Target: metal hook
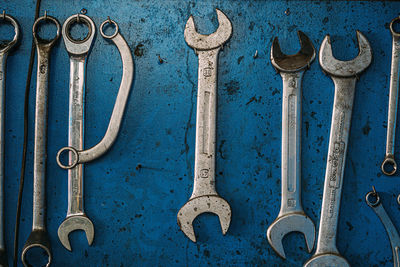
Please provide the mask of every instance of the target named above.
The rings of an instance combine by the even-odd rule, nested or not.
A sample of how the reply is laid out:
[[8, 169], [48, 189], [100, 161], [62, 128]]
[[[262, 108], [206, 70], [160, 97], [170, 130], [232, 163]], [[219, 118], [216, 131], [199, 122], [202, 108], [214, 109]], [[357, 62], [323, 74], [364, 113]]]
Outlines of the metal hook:
[[376, 196], [377, 194], [375, 187], [376, 186], [372, 186], [373, 191], [373, 195]]
[[2, 15], [2, 20], [5, 20], [5, 10], [3, 10]]
[[80, 23], [80, 13], [77, 13], [77, 23]]
[[110, 23], [111, 25], [112, 22], [109, 16], [107, 16], [107, 20], [109, 24]]
[[44, 18], [47, 19], [47, 10], [45, 10], [44, 14]]

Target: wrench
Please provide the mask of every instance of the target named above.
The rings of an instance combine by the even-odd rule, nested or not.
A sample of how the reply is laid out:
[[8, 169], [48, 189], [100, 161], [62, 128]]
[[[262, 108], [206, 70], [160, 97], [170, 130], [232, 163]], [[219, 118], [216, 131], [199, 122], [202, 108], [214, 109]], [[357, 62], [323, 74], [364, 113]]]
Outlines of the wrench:
[[381, 166], [381, 169], [384, 174], [391, 176], [396, 172], [397, 168], [397, 164], [394, 158], [394, 153], [395, 135], [397, 115], [398, 104], [399, 84], [399, 75], [400, 41], [400, 33], [394, 31], [393, 24], [400, 21], [400, 16], [391, 21], [390, 25], [390, 29], [392, 36], [392, 60], [390, 80], [389, 104], [388, 111], [387, 139], [386, 142], [386, 151], [385, 158]]
[[6, 15], [4, 10], [1, 16], [0, 14], [0, 23], [9, 22], [14, 28], [15, 34], [13, 40], [9, 41], [0, 40], [0, 266], [8, 266], [8, 262], [6, 250], [5, 246], [4, 225], [4, 180], [5, 176], [4, 171], [4, 150], [5, 140], [4, 136], [5, 128], [4, 130], [5, 116], [5, 102], [6, 70], [6, 63], [9, 51], [17, 44], [20, 35], [18, 23], [13, 17], [7, 14]]
[[215, 184], [215, 156], [216, 134], [217, 84], [217, 74], [218, 54], [222, 47], [230, 38], [232, 34], [232, 24], [226, 15], [218, 9], [216, 9], [219, 25], [218, 29], [213, 33], [209, 35], [204, 35], [197, 33], [192, 15], [188, 20], [186, 24], [184, 34], [185, 40], [190, 47], [194, 49], [199, 58], [198, 77], [198, 86], [196, 128], [195, 164], [193, 193], [188, 201], [179, 211], [177, 217], [177, 221], [180, 228], [187, 237], [195, 243], [196, 239], [192, 223], [195, 218], [199, 215], [207, 212], [216, 214], [219, 218], [223, 235], [225, 235], [229, 227], [231, 219], [231, 208], [227, 201], [220, 197], [216, 191]]
[[350, 61], [339, 61], [333, 57], [330, 37], [328, 34], [323, 41], [319, 53], [319, 60], [322, 70], [330, 76], [335, 85], [335, 92], [330, 135], [322, 205], [319, 231], [316, 251], [312, 258], [306, 262], [304, 266], [308, 267], [313, 266], [350, 266], [346, 259], [341, 256], [336, 246], [336, 237], [344, 172], [349, 133], [350, 129], [356, 82], [358, 75], [366, 69], [370, 64], [372, 60], [372, 49], [367, 39], [361, 32], [357, 31], [357, 36], [359, 48], [359, 53], [357, 57]]
[[[46, 188], [45, 184], [46, 176], [47, 142], [47, 118], [48, 90], [48, 85], [49, 67], [51, 50], [60, 36], [61, 27], [58, 21], [53, 17], [47, 15], [47, 11], [43, 16], [37, 19], [33, 26], [33, 36], [37, 50], [38, 58], [36, 94], [35, 119], [34, 153], [33, 208], [33, 220], [32, 231], [27, 240], [23, 248], [21, 257], [24, 267], [31, 266], [28, 262], [26, 255], [31, 248], [38, 247], [44, 250], [48, 256], [48, 262], [45, 266], [50, 266], [52, 258], [51, 253], [51, 247], [50, 242], [46, 228], [46, 201], [45, 196]], [[45, 40], [39, 37], [37, 33], [38, 26], [45, 22], [49, 22], [55, 24], [57, 28], [56, 36], [50, 40]]]
[[[134, 73], [134, 69], [133, 60], [129, 46], [123, 37], [119, 32], [119, 28], [117, 23], [109, 18], [102, 23], [100, 27], [100, 33], [105, 39], [110, 40], [117, 46], [121, 56], [123, 68], [123, 72], [120, 86], [108, 127], [103, 139], [93, 147], [83, 151], [83, 136], [84, 122], [83, 118], [84, 98], [84, 79], [86, 60], [93, 39], [95, 27], [92, 21], [89, 17], [82, 15], [73, 15], [64, 23], [63, 30], [64, 42], [70, 55], [71, 67], [70, 101], [69, 128], [69, 147], [65, 147], [59, 150], [57, 154], [57, 162], [60, 167], [68, 170], [69, 175], [68, 200], [68, 210], [67, 217], [60, 226], [58, 230], [59, 239], [66, 249], [71, 250], [69, 239], [69, 233], [76, 230], [84, 230], [89, 244], [91, 246], [94, 236], [94, 228], [93, 224], [85, 214], [83, 210], [83, 167], [82, 163], [89, 162], [99, 157], [109, 150], [116, 139], [120, 128], [124, 112], [132, 85]], [[82, 20], [89, 28], [89, 36], [83, 41], [86, 43], [79, 43], [72, 39], [68, 30], [71, 24], [79, 19]], [[69, 158], [69, 165], [62, 164], [60, 157], [63, 152], [69, 152], [74, 156]], [[111, 35], [107, 35], [102, 31], [107, 24], [114, 25], [116, 31]]]
[[304, 234], [306, 241], [309, 253], [311, 252], [314, 246], [315, 236], [315, 226], [313, 222], [304, 212], [301, 201], [301, 166], [300, 162], [301, 150], [301, 86], [303, 74], [315, 57], [315, 50], [311, 41], [303, 32], [298, 31], [298, 35], [301, 46], [301, 50], [296, 55], [286, 55], [282, 53], [277, 37], [274, 40], [271, 49], [271, 61], [276, 70], [281, 74], [283, 82], [282, 111], [282, 189], [281, 207], [278, 216], [268, 229], [267, 234], [268, 241], [277, 254], [284, 259], [286, 258], [282, 243], [283, 237], [290, 232], [298, 231]]
[[392, 250], [393, 255], [394, 267], [400, 267], [400, 260], [399, 256], [400, 244], [400, 238], [398, 233], [393, 223], [384, 208], [380, 200], [380, 197], [373, 186], [373, 191], [367, 193], [365, 198], [367, 205], [371, 207], [379, 218], [383, 224], [388, 235]]

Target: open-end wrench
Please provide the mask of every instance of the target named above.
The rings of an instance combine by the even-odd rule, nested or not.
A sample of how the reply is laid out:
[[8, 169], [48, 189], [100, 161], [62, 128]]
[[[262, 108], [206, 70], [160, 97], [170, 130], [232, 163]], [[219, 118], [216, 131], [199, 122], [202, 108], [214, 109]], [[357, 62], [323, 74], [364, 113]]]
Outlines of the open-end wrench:
[[400, 251], [400, 238], [396, 228], [385, 210], [382, 204], [379, 196], [374, 187], [373, 186], [373, 191], [367, 193], [365, 198], [367, 205], [371, 207], [379, 218], [384, 226], [389, 238], [390, 243], [392, 248], [394, 267], [400, 267], [400, 259], [399, 255]]
[[[45, 11], [45, 15], [37, 19], [33, 26], [33, 36], [37, 51], [38, 58], [36, 95], [35, 116], [34, 156], [33, 205], [33, 220], [32, 231], [27, 240], [22, 251], [22, 262], [24, 266], [31, 266], [28, 262], [26, 255], [31, 248], [38, 247], [44, 250], [48, 256], [48, 262], [45, 266], [50, 266], [52, 257], [50, 241], [46, 229], [46, 201], [45, 197], [46, 189], [45, 183], [46, 177], [47, 143], [47, 123], [48, 87], [49, 67], [51, 50], [60, 36], [61, 28], [60, 24], [54, 17], [48, 16]], [[57, 29], [56, 36], [50, 40], [44, 40], [38, 36], [38, 28], [40, 24], [45, 22], [49, 22], [56, 25]]]
[[267, 234], [268, 241], [279, 256], [285, 259], [285, 254], [282, 243], [282, 239], [287, 233], [296, 231], [304, 234], [309, 254], [314, 247], [315, 235], [315, 226], [313, 222], [304, 212], [301, 201], [301, 162], [300, 158], [301, 154], [301, 101], [302, 95], [301, 90], [302, 78], [305, 71], [309, 66], [315, 57], [315, 50], [311, 41], [303, 32], [298, 31], [301, 48], [297, 54], [293, 55], [286, 55], [282, 53], [277, 36], [274, 40], [271, 49], [271, 61], [273, 65], [282, 77], [283, 83], [282, 108], [282, 154], [281, 181], [282, 185], [281, 206], [278, 216], [268, 229]]
[[391, 65], [390, 86], [389, 98], [387, 131], [386, 150], [385, 158], [381, 166], [381, 169], [384, 174], [390, 176], [396, 173], [397, 168], [397, 164], [394, 158], [395, 135], [397, 115], [398, 106], [399, 88], [399, 66], [400, 60], [400, 33], [396, 32], [393, 27], [394, 23], [398, 23], [400, 20], [400, 16], [391, 21], [390, 26], [390, 31], [392, 35], [392, 61]]
[[195, 218], [199, 215], [206, 212], [218, 215], [220, 221], [222, 232], [225, 235], [229, 227], [231, 219], [231, 208], [227, 201], [220, 197], [217, 193], [215, 186], [215, 164], [216, 128], [217, 94], [217, 76], [218, 54], [222, 47], [230, 38], [232, 34], [232, 24], [226, 15], [221, 11], [216, 9], [219, 25], [218, 29], [213, 33], [209, 35], [204, 35], [197, 33], [192, 15], [188, 20], [186, 24], [184, 34], [185, 40], [190, 47], [193, 48], [198, 56], [199, 67], [198, 68], [198, 87], [197, 104], [196, 127], [195, 162], [193, 193], [188, 201], [179, 211], [177, 217], [178, 225], [185, 235], [195, 243], [196, 239], [192, 223]]
[[335, 87], [335, 91], [330, 135], [324, 186], [319, 231], [316, 251], [312, 258], [305, 263], [306, 267], [315, 266], [350, 266], [345, 258], [341, 256], [336, 246], [337, 229], [339, 214], [345, 164], [354, 98], [356, 82], [360, 73], [364, 71], [370, 64], [372, 60], [372, 49], [367, 39], [361, 32], [357, 31], [357, 36], [359, 48], [359, 53], [357, 57], [350, 61], [340, 61], [333, 57], [330, 37], [328, 34], [323, 41], [319, 53], [319, 62], [323, 71], [330, 76], [334, 83]]
[[18, 41], [20, 36], [19, 27], [17, 22], [11, 15], [6, 14], [4, 10], [0, 17], [0, 23], [10, 23], [14, 28], [15, 35], [11, 41], [7, 40], [1, 40], [0, 43], [0, 266], [8, 266], [8, 262], [6, 250], [5, 246], [4, 225], [4, 180], [5, 176], [4, 171], [4, 162], [5, 156], [4, 152], [5, 140], [4, 135], [5, 131], [4, 127], [5, 123], [5, 97], [6, 75], [6, 65], [8, 54], [12, 48], [16, 45]]
[[[83, 150], [83, 133], [84, 123], [83, 118], [84, 96], [84, 70], [86, 58], [91, 44], [87, 43], [87, 49], [83, 49], [79, 51], [73, 49], [78, 49], [78, 45], [72, 40], [65, 40], [69, 36], [64, 34], [64, 40], [71, 59], [71, 70], [69, 130], [69, 147], [65, 147], [60, 150], [57, 155], [57, 161], [59, 166], [69, 171], [68, 208], [67, 217], [58, 229], [58, 235], [61, 242], [67, 250], [71, 250], [69, 239], [69, 233], [76, 230], [84, 230], [90, 246], [94, 237], [94, 227], [83, 211], [83, 163], [91, 161], [106, 153], [115, 141], [117, 137], [121, 124], [126, 105], [132, 85], [134, 73], [134, 67], [133, 60], [129, 46], [123, 37], [119, 32], [118, 24], [109, 18], [100, 25], [100, 33], [106, 39], [111, 41], [115, 44], [121, 55], [123, 72], [120, 87], [106, 133], [101, 141], [90, 149]], [[70, 152], [69, 164], [64, 166], [61, 162], [60, 155], [64, 152]], [[116, 31], [111, 35], [106, 35], [102, 29], [107, 25], [113, 25]], [[65, 22], [63, 30], [68, 31], [68, 24], [77, 19], [76, 15]], [[94, 23], [87, 17], [80, 16], [87, 19], [88, 27], [94, 30]], [[81, 70], [78, 75], [75, 65], [77, 60], [79, 62], [78, 66]], [[72, 83], [78, 78], [82, 81], [80, 85]], [[87, 38], [87, 42], [92, 41]]]

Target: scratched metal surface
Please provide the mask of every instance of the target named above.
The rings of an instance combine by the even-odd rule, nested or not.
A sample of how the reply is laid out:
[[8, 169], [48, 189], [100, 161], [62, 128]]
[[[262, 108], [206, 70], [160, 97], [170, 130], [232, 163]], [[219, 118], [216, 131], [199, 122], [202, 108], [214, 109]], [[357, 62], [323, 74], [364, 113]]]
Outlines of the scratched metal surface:
[[[95, 226], [95, 240], [90, 248], [82, 232], [71, 233], [72, 253], [63, 248], [57, 237], [57, 229], [67, 213], [67, 172], [58, 167], [55, 160], [56, 151], [67, 144], [68, 97], [69, 64], [63, 41], [59, 42], [52, 54], [50, 79], [47, 190], [48, 214], [47, 222], [53, 250], [54, 266], [241, 266], [245, 265], [300, 266], [309, 258], [303, 237], [295, 232], [283, 240], [288, 260], [284, 261], [273, 252], [266, 239], [267, 226], [276, 218], [280, 207], [281, 77], [274, 72], [269, 60], [269, 49], [274, 36], [278, 36], [284, 53], [295, 53], [299, 48], [296, 31], [301, 30], [309, 36], [317, 49], [326, 33], [332, 34], [334, 55], [339, 59], [348, 60], [357, 55], [355, 29], [361, 30], [372, 44], [374, 55], [373, 62], [357, 83], [355, 102], [344, 182], [337, 246], [340, 251], [353, 266], [393, 266], [389, 241], [380, 220], [364, 202], [365, 193], [375, 184], [389, 213], [400, 230], [400, 213], [394, 197], [399, 193], [399, 177], [388, 178], [381, 175], [379, 167], [384, 155], [391, 51], [391, 36], [387, 25], [399, 12], [400, 4], [394, 2], [226, 1], [123, 1], [52, 1], [42, 0], [41, 14], [46, 10], [61, 22], [84, 7], [98, 26], [108, 16], [117, 21], [134, 54], [135, 66], [135, 80], [119, 138], [107, 155], [85, 166], [85, 209]], [[193, 178], [197, 77], [197, 57], [184, 41], [183, 30], [189, 15], [193, 14], [200, 33], [212, 33], [217, 26], [215, 7], [220, 8], [231, 19], [234, 29], [232, 37], [220, 55], [219, 74], [217, 141], [217, 190], [231, 205], [233, 214], [230, 228], [226, 236], [222, 236], [217, 216], [204, 214], [194, 222], [198, 243], [194, 244], [181, 233], [176, 222], [177, 211], [191, 196]], [[302, 159], [303, 203], [306, 212], [318, 226], [324, 178], [334, 90], [332, 80], [323, 74], [316, 59], [304, 76], [303, 85]], [[34, 0], [2, 0], [0, 7], [19, 20], [23, 33], [21, 45], [8, 59], [6, 113], [6, 237], [10, 260], [12, 248], [23, 129], [23, 98], [34, 12]], [[88, 148], [97, 143], [105, 132], [121, 77], [121, 62], [117, 49], [98, 34], [88, 61], [87, 76], [85, 143]], [[29, 148], [20, 237], [20, 251], [30, 231], [32, 215], [32, 166], [35, 78], [30, 95], [29, 126]], [[258, 58], [252, 58], [258, 49]]]

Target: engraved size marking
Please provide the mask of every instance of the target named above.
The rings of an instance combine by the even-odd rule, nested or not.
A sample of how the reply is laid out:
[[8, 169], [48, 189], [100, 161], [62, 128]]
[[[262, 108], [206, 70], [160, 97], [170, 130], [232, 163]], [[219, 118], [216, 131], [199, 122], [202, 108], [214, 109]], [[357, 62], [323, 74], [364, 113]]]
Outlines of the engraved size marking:
[[204, 77], [208, 77], [212, 76], [212, 72], [213, 68], [209, 67], [207, 67], [203, 69], [203, 73]]
[[288, 138], [287, 142], [288, 146], [287, 149], [288, 154], [287, 179], [287, 188], [289, 192], [296, 192], [296, 183], [295, 185], [296, 177], [296, 160], [297, 162], [296, 155], [296, 118], [297, 114], [296, 113], [296, 97], [293, 93], [288, 96], [288, 124], [289, 122], [288, 129]]
[[3, 80], [3, 73], [4, 72], [0, 71], [0, 80]]
[[203, 139], [202, 146], [202, 150], [203, 154], [208, 154], [209, 152], [209, 134], [210, 114], [210, 110], [209, 112], [210, 106], [210, 92], [206, 92], [208, 91], [204, 92], [204, 101], [203, 120], [203, 133], [202, 135]]
[[296, 86], [296, 80], [294, 77], [289, 79], [289, 84], [288, 84], [290, 88], [295, 88]]
[[291, 198], [287, 200], [287, 206], [290, 207], [295, 207], [296, 205], [296, 200], [292, 198]]
[[207, 169], [204, 169], [200, 170], [200, 177], [203, 178], [208, 178], [209, 174], [209, 170]]
[[296, 109], [296, 97], [294, 94], [290, 94], [288, 98], [289, 117], [289, 127], [294, 128], [295, 128], [296, 124], [296, 116], [297, 118]]
[[40, 73], [45, 74], [46, 72], [46, 66], [47, 65], [43, 64], [41, 65], [40, 66]]

